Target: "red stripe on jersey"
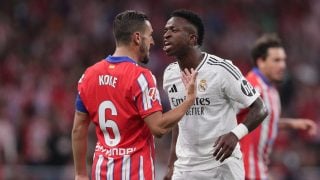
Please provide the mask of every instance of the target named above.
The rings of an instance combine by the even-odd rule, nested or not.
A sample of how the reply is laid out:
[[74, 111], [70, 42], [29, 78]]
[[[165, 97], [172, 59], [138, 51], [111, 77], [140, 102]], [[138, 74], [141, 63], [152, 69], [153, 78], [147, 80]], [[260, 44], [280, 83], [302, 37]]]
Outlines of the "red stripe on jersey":
[[106, 173], [107, 163], [102, 155], [97, 155], [99, 156], [94, 156], [92, 168], [92, 179], [95, 180], [107, 179], [106, 177]]
[[93, 163], [91, 168], [92, 170], [91, 169], [91, 174], [92, 180], [96, 180], [95, 174], [96, 166], [98, 158], [94, 155], [93, 158]]
[[[92, 168], [92, 179], [96, 180], [105, 179], [109, 180], [122, 178], [120, 179], [141, 180], [154, 180], [154, 148], [153, 137], [145, 146], [146, 150], [141, 150], [137, 152], [131, 156], [127, 155], [123, 156], [119, 156], [115, 159], [108, 157], [104, 156], [106, 152], [102, 149], [97, 150], [95, 153]], [[96, 147], [100, 147], [99, 142]]]

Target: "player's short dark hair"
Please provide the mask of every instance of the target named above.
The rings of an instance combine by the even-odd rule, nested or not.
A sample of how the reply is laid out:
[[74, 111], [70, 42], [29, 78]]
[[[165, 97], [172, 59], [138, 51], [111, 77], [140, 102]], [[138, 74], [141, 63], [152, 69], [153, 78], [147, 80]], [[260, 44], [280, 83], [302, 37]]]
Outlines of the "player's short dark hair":
[[142, 12], [134, 10], [127, 10], [117, 15], [114, 20], [113, 25], [113, 32], [115, 39], [117, 43], [127, 44], [130, 43], [131, 39], [131, 35], [135, 32], [140, 31], [138, 32], [143, 32], [145, 29], [145, 21], [149, 19], [148, 18], [146, 14]]
[[179, 9], [174, 11], [173, 11], [170, 16], [173, 17], [178, 17], [186, 19], [189, 22], [196, 27], [197, 31], [197, 37], [198, 35], [197, 44], [201, 46], [203, 42], [204, 34], [204, 27], [203, 23], [201, 19], [198, 15], [191, 11], [184, 9]]
[[262, 35], [260, 38], [259, 37], [256, 41], [251, 51], [251, 55], [253, 60], [254, 66], [257, 66], [257, 60], [260, 58], [264, 59], [267, 57], [268, 49], [270, 48], [279, 47], [283, 47], [282, 43], [279, 37], [274, 33], [270, 33]]

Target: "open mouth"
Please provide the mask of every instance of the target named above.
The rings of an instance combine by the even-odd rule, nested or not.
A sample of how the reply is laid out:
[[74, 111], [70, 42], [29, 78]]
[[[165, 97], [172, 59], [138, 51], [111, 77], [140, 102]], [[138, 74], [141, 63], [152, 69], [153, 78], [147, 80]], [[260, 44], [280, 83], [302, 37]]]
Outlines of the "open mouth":
[[165, 50], [167, 50], [172, 46], [170, 42], [166, 41], [164, 41], [164, 45], [163, 50], [167, 51]]

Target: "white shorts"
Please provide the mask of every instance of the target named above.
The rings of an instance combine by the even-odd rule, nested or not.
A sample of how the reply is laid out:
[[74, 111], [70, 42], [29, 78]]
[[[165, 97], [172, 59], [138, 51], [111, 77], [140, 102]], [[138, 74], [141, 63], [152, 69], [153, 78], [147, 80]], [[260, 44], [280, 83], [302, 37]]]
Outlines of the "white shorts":
[[172, 180], [244, 180], [244, 168], [243, 161], [244, 160], [231, 157], [229, 157], [227, 162], [219, 166], [212, 169], [207, 170], [191, 171], [180, 171], [175, 168], [173, 173]]

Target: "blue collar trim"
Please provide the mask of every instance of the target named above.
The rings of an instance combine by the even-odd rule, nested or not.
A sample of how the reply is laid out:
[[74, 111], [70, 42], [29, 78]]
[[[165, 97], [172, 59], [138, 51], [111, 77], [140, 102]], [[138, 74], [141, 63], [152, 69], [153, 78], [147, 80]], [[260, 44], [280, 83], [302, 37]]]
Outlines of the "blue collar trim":
[[105, 60], [111, 63], [117, 63], [126, 62], [130, 62], [136, 64], [136, 61], [135, 61], [127, 56], [113, 56], [109, 55]]
[[272, 84], [262, 73], [256, 66], [254, 69], [253, 67], [253, 72], [259, 76], [260, 78], [261, 76], [261, 78], [268, 86], [272, 86]]

